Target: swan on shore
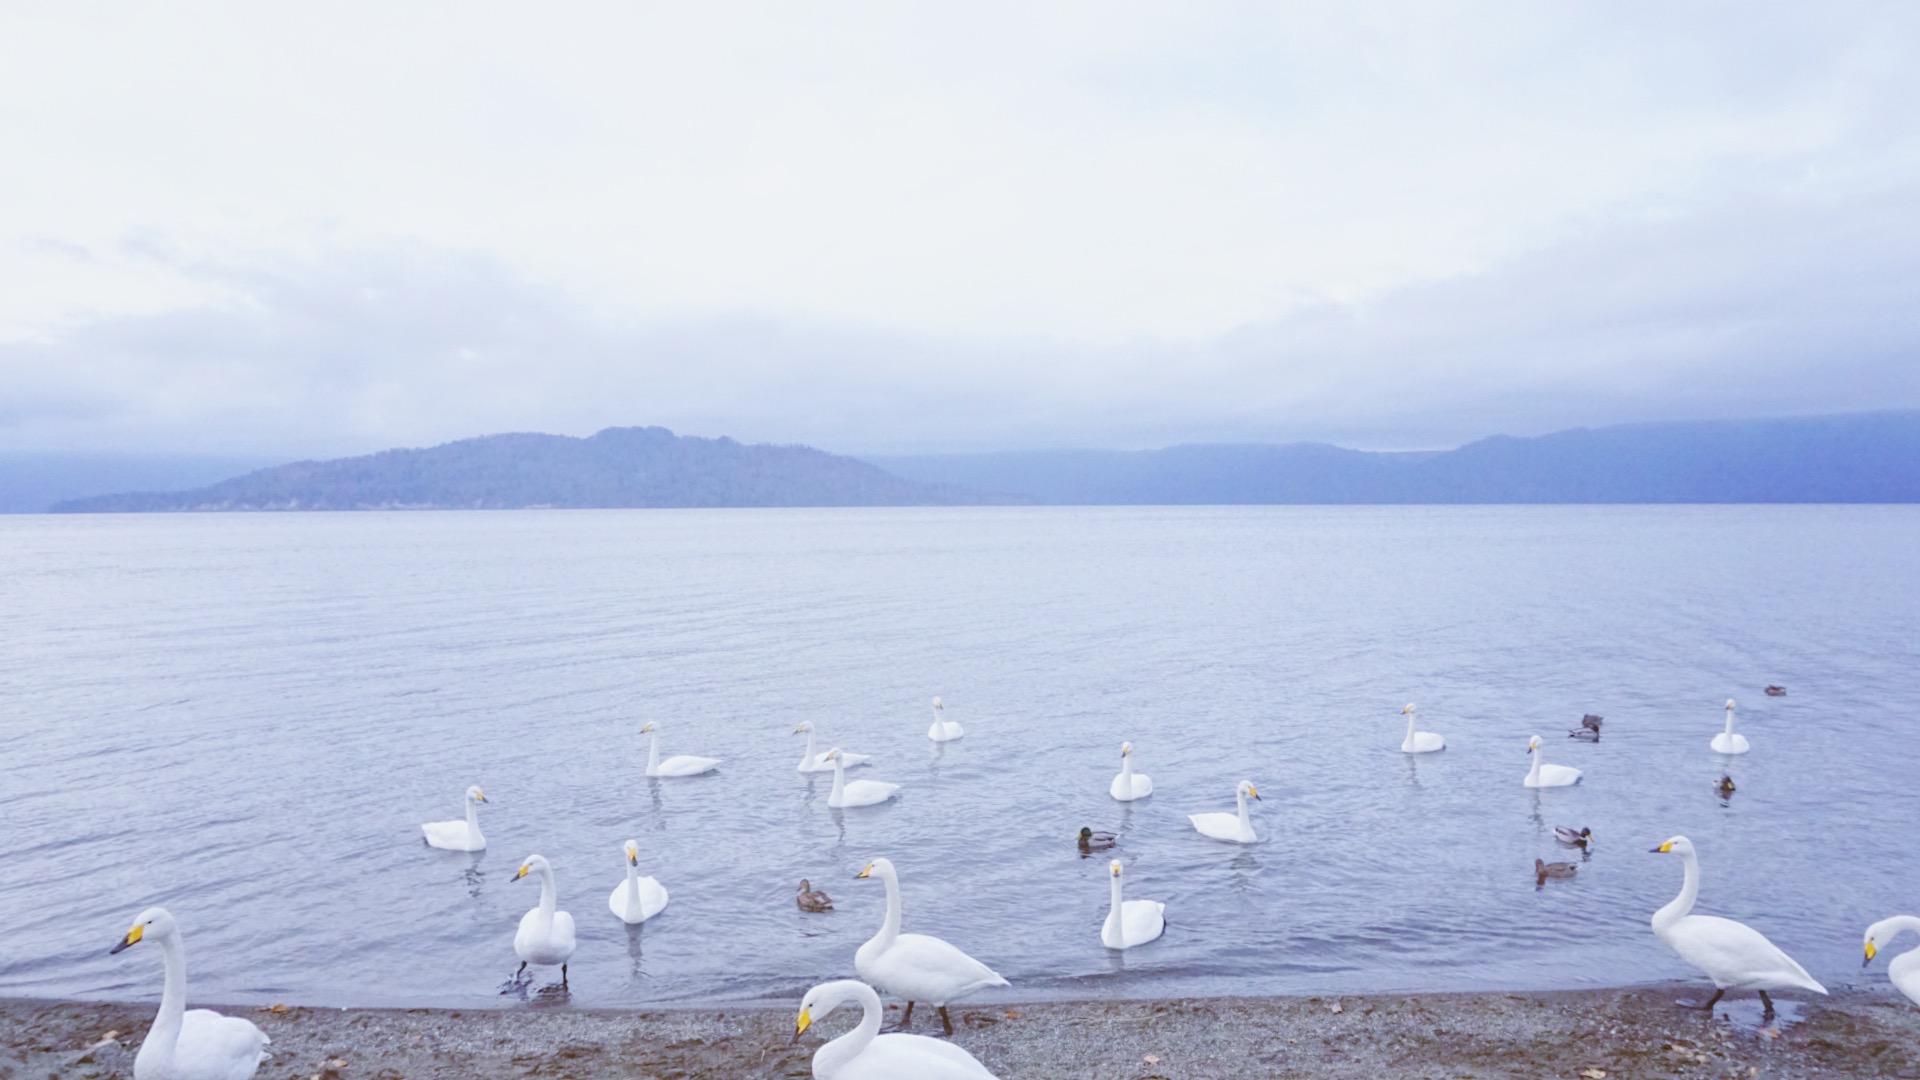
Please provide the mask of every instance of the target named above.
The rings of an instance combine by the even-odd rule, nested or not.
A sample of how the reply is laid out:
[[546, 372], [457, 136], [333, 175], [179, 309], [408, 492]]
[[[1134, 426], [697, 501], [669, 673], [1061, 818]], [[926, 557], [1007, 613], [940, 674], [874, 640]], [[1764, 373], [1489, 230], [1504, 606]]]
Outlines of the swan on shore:
[[1734, 716], [1736, 705], [1732, 699], [1728, 699], [1724, 704], [1725, 716], [1723, 732], [1715, 735], [1711, 741], [1711, 749], [1718, 753], [1728, 755], [1735, 755], [1747, 753], [1751, 747], [1746, 737], [1734, 732]]
[[952, 741], [962, 738], [965, 733], [960, 722], [944, 720], [942, 699], [937, 696], [932, 701], [934, 720], [928, 730], [928, 738], [936, 742]]
[[485, 850], [486, 842], [477, 822], [477, 804], [488, 802], [479, 786], [470, 786], [465, 793], [465, 820], [459, 820], [423, 823], [422, 828], [426, 842], [430, 847], [447, 850], [471, 852]]
[[1575, 767], [1548, 764], [1544, 763], [1539, 736], [1531, 736], [1527, 751], [1532, 757], [1531, 765], [1522, 785], [1529, 788], [1541, 788], [1569, 786], [1580, 781], [1583, 772]]
[[544, 856], [533, 854], [526, 859], [515, 876], [516, 881], [534, 874], [539, 878], [541, 889], [538, 905], [522, 916], [514, 940], [514, 948], [522, 962], [515, 975], [516, 982], [524, 975], [529, 964], [540, 966], [560, 966], [562, 975], [561, 988], [567, 989], [567, 963], [576, 947], [574, 920], [569, 912], [557, 910], [557, 889], [552, 868]]
[[994, 1075], [966, 1051], [946, 1041], [925, 1036], [895, 1033], [880, 1035], [882, 1008], [878, 993], [864, 982], [848, 979], [819, 984], [807, 992], [796, 1020], [795, 1039], [838, 1007], [851, 1002], [862, 1006], [862, 1018], [854, 1029], [827, 1042], [812, 1057], [812, 1074], [815, 1080], [995, 1080]]
[[[794, 728], [795, 735], [804, 733], [807, 737], [804, 754], [797, 767], [797, 772], [810, 773], [831, 771], [833, 767], [822, 755], [815, 752], [815, 728], [811, 722], [803, 721]], [[847, 768], [867, 763], [872, 755], [842, 752], [841, 758]]]
[[886, 908], [881, 929], [856, 951], [855, 967], [862, 980], [907, 1002], [899, 1027], [907, 1027], [915, 1001], [923, 1001], [937, 1007], [947, 1034], [954, 1033], [946, 1007], [949, 1002], [986, 987], [1010, 985], [1007, 980], [977, 960], [942, 939], [928, 935], [900, 933], [902, 909], [898, 876], [892, 863], [887, 858], [876, 858], [857, 875], [855, 880], [879, 877], [886, 888]]
[[[1920, 916], [1892, 916], [1875, 923], [1867, 929], [1865, 935], [1863, 968], [1871, 964], [1878, 952], [1890, 945], [1903, 933], [1910, 930], [1920, 934]], [[1911, 1001], [1920, 1005], [1920, 946], [1900, 954], [1889, 962], [1889, 981]]]
[[151, 907], [140, 912], [120, 942], [110, 949], [111, 956], [145, 940], [153, 940], [161, 949], [164, 973], [162, 997], [158, 1012], [136, 1055], [133, 1068], [135, 1080], [248, 1080], [256, 1075], [260, 1063], [271, 1056], [265, 1049], [271, 1040], [252, 1022], [205, 1009], [185, 1010], [186, 974], [183, 940], [175, 920], [165, 908]]
[[661, 761], [659, 754], [657, 726], [650, 722], [642, 726], [641, 733], [650, 735], [648, 760], [644, 774], [649, 777], [688, 777], [710, 772], [722, 761], [718, 759], [689, 755], [676, 755]]
[[1123, 899], [1123, 866], [1117, 859], [1110, 862], [1110, 909], [1101, 931], [1101, 942], [1109, 949], [1123, 950], [1161, 938], [1165, 928], [1164, 915], [1165, 903], [1156, 901]]
[[669, 898], [667, 890], [652, 876], [640, 876], [637, 869], [638, 849], [637, 841], [626, 840], [624, 851], [626, 859], [625, 880], [615, 886], [609, 898], [609, 906], [613, 914], [627, 924], [639, 924], [656, 915], [667, 905]]
[[846, 781], [842, 757], [838, 747], [827, 751], [823, 756], [830, 764], [834, 771], [834, 779], [828, 802], [829, 808], [847, 808], [873, 805], [884, 802], [894, 797], [902, 785], [893, 783], [870, 780]]
[[1682, 889], [1675, 899], [1655, 912], [1650, 923], [1657, 936], [1686, 961], [1703, 972], [1716, 984], [1716, 992], [1702, 1007], [1710, 1011], [1728, 989], [1757, 989], [1768, 1017], [1774, 1012], [1768, 990], [1803, 989], [1826, 995], [1826, 989], [1801, 966], [1760, 933], [1742, 922], [1720, 917], [1690, 914], [1699, 892], [1700, 872], [1697, 854], [1689, 838], [1676, 835], [1651, 850], [1655, 853], [1674, 853], [1681, 857], [1685, 874]]
[[1258, 838], [1250, 823], [1247, 802], [1248, 796], [1258, 801], [1260, 797], [1251, 780], [1241, 780], [1236, 787], [1237, 813], [1213, 812], [1188, 815], [1194, 827], [1204, 836], [1221, 841], [1244, 844], [1255, 843]]
[[1110, 796], [1116, 800], [1123, 801], [1132, 801], [1149, 796], [1153, 793], [1153, 785], [1150, 776], [1135, 773], [1132, 768], [1131, 757], [1132, 748], [1130, 742], [1123, 742], [1121, 749], [1121, 769], [1110, 785]]
[[1415, 727], [1416, 717], [1416, 706], [1410, 702], [1401, 710], [1407, 718], [1407, 726], [1401, 749], [1404, 753], [1428, 753], [1442, 750], [1446, 747], [1444, 738], [1437, 733], [1417, 731]]

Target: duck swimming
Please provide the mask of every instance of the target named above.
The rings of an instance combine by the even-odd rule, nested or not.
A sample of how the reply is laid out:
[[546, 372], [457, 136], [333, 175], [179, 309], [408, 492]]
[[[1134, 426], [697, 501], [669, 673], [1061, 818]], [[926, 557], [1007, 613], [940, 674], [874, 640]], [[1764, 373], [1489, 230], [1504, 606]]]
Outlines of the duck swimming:
[[795, 903], [800, 910], [811, 912], [825, 912], [833, 909], [833, 902], [830, 896], [822, 891], [811, 889], [808, 879], [801, 879], [796, 892]]
[[1560, 843], [1585, 849], [1592, 843], [1593, 839], [1590, 828], [1584, 827], [1576, 831], [1570, 827], [1562, 826], [1556, 826], [1554, 830], [1556, 839]]
[[1595, 742], [1599, 741], [1602, 723], [1604, 718], [1595, 714], [1585, 714], [1582, 718], [1580, 727], [1569, 731], [1569, 737], [1582, 740]]
[[1089, 827], [1083, 827], [1078, 834], [1077, 841], [1079, 849], [1084, 853], [1107, 850], [1115, 846], [1117, 842], [1116, 834], [1109, 832], [1096, 832]]
[[1766, 696], [1775, 697], [1782, 697], [1788, 695], [1786, 690], [1783, 686], [1769, 684], [1764, 689]]
[[1579, 868], [1576, 864], [1563, 862], [1547, 863], [1536, 857], [1535, 864], [1536, 882], [1537, 886], [1542, 886], [1549, 878], [1560, 879], [1573, 879], [1576, 875]]
[[1715, 783], [1715, 790], [1723, 800], [1729, 798], [1736, 790], [1735, 784], [1730, 775], [1724, 775]]

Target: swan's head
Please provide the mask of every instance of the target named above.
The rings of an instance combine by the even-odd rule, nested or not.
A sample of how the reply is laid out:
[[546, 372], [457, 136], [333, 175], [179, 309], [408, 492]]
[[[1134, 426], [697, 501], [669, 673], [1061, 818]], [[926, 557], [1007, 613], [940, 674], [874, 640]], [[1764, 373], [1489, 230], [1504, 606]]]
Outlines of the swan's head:
[[1723, 707], [1728, 711], [1734, 710], [1736, 706], [1734, 699], [1727, 699]]
[[526, 877], [530, 874], [546, 871], [550, 871], [550, 864], [543, 856], [536, 854], [529, 856], [519, 868], [514, 878], [516, 881]]
[[932, 699], [932, 708], [937, 711], [943, 709], [943, 703], [941, 697], [937, 696]]
[[870, 878], [877, 874], [889, 873], [893, 870], [892, 864], [886, 858], [876, 858], [854, 876], [856, 880]]
[[163, 937], [177, 933], [177, 925], [167, 909], [155, 906], [144, 910], [136, 916], [132, 926], [118, 943], [110, 949], [110, 955], [115, 954], [143, 940], [149, 936]]
[[1126, 757], [1130, 755], [1131, 751], [1131, 742], [1123, 742], [1121, 749], [1121, 756]]
[[797, 1041], [817, 1019], [824, 1018], [839, 1006], [853, 999], [852, 994], [853, 987], [859, 985], [850, 979], [836, 982], [824, 983], [810, 989], [803, 999], [796, 1021], [796, 1030], [792, 1041]]
[[840, 752], [837, 747], [830, 749], [820, 756], [822, 761], [835, 761], [840, 760]]
[[1539, 748], [1541, 744], [1541, 739], [1537, 736], [1531, 736], [1526, 752], [1530, 754], [1536, 752]]
[[1250, 797], [1256, 800], [1261, 799], [1253, 783], [1249, 780], [1242, 780], [1237, 787], [1237, 794], [1246, 797]]
[[1694, 854], [1695, 850], [1689, 839], [1683, 835], [1672, 837], [1650, 851], [1653, 853], [1676, 853], [1684, 856]]
[[481, 789], [477, 786], [470, 786], [466, 791], [466, 798], [471, 801], [479, 803], [485, 803], [488, 801]]
[[1893, 942], [1900, 934], [1904, 928], [1899, 916], [1878, 921], [1865, 931], [1863, 968], [1870, 964], [1880, 950]]
[[1117, 878], [1121, 877], [1123, 872], [1122, 863], [1116, 859], [1110, 862], [1110, 873], [1112, 877]]
[[1415, 711], [1415, 704], [1409, 703], [1403, 707], [1402, 711], [1403, 715], [1412, 715]]
[[630, 839], [625, 842], [624, 848], [627, 859], [630, 865], [637, 865], [638, 853], [638, 846], [636, 841]]
[[802, 734], [813, 730], [812, 726], [810, 722], [803, 721], [795, 727], [793, 734]]
[[656, 730], [656, 726], [651, 722], [647, 722], [640, 730], [640, 734], [647, 734]]

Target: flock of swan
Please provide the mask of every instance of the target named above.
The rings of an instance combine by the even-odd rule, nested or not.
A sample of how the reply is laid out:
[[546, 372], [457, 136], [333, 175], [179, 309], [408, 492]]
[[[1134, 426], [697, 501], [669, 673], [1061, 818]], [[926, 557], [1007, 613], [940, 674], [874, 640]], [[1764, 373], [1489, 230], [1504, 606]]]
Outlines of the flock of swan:
[[[998, 973], [940, 937], [903, 932], [899, 874], [887, 858], [875, 858], [856, 876], [883, 882], [887, 905], [880, 929], [852, 958], [858, 978], [824, 982], [807, 991], [797, 1017], [795, 1038], [842, 1005], [858, 1005], [863, 1013], [856, 1027], [819, 1047], [811, 1069], [818, 1080], [876, 1080], [911, 1076], [928, 1080], [992, 1080], [992, 1073], [964, 1049], [938, 1038], [880, 1031], [883, 1009], [877, 988], [906, 1001], [899, 1028], [907, 1028], [916, 1002], [937, 1009], [948, 1037], [954, 1033], [946, 1005], [983, 988], [1010, 985]], [[248, 1080], [267, 1057], [268, 1037], [249, 1021], [201, 1009], [187, 1010], [184, 947], [176, 920], [162, 907], [144, 909], [111, 953], [151, 940], [161, 951], [165, 979], [159, 1012], [135, 1059], [135, 1080]], [[1652, 929], [1662, 942], [1712, 980], [1717, 990], [1701, 1007], [1710, 1011], [1728, 990], [1756, 990], [1770, 1016], [1774, 1008], [1767, 991], [1795, 989], [1827, 993], [1805, 969], [1758, 931], [1739, 921], [1692, 912], [1701, 885], [1699, 856], [1689, 838], [1675, 835], [1651, 850], [1680, 857], [1684, 882], [1678, 895], [1652, 915]], [[573, 915], [559, 908], [555, 873], [547, 859], [536, 853], [525, 858], [513, 880], [534, 877], [540, 883], [540, 901], [521, 918], [513, 945], [521, 962], [510, 985], [521, 985], [529, 966], [560, 968], [563, 991], [576, 940]], [[1116, 859], [1109, 865], [1110, 907], [1099, 934], [1103, 946], [1120, 951], [1153, 942], [1165, 932], [1164, 902], [1124, 898], [1124, 866]], [[846, 768], [868, 763], [870, 756], [816, 748], [814, 726], [802, 722], [793, 733], [808, 736], [799, 772], [833, 772], [832, 808], [870, 806], [895, 797], [899, 784], [845, 779]], [[639, 874], [639, 845], [630, 839], [623, 845], [627, 872], [608, 897], [611, 914], [629, 925], [646, 921], [667, 908], [669, 895], [656, 879]], [[474, 853], [487, 847], [476, 809], [488, 800], [479, 787], [467, 788], [464, 819], [422, 824], [424, 843], [433, 848]], [[1246, 845], [1258, 839], [1249, 817], [1248, 799], [1260, 799], [1251, 780], [1236, 784], [1236, 811], [1188, 815], [1196, 832], [1213, 840]], [[721, 760], [684, 754], [660, 758], [658, 726], [649, 723], [648, 777], [691, 777], [715, 770]], [[1538, 735], [1527, 743], [1531, 762], [1522, 784], [1530, 788], [1566, 787], [1581, 781], [1580, 769], [1546, 763]], [[1152, 795], [1152, 779], [1134, 770], [1132, 743], [1122, 743], [1120, 770], [1108, 787], [1112, 799], [1128, 802]], [[1895, 916], [1870, 925], [1864, 938], [1865, 965], [1907, 930], [1920, 934], [1920, 916]], [[1892, 959], [1889, 979], [1906, 997], [1920, 1004], [1920, 947]], [[1409, 703], [1402, 752], [1413, 754], [1444, 751], [1442, 735], [1416, 730], [1415, 707]], [[1735, 704], [1728, 700], [1724, 730], [1710, 741], [1717, 754], [1747, 754], [1751, 743], [1733, 730]], [[935, 697], [929, 739], [940, 743], [964, 737], [961, 724], [944, 719], [942, 699]], [[804, 910], [823, 910], [831, 903], [802, 882], [798, 902]], [[1111, 846], [1112, 837], [1081, 830], [1082, 850]], [[1561, 830], [1574, 844], [1590, 840], [1590, 831]], [[1597, 736], [1599, 717], [1585, 724]]]

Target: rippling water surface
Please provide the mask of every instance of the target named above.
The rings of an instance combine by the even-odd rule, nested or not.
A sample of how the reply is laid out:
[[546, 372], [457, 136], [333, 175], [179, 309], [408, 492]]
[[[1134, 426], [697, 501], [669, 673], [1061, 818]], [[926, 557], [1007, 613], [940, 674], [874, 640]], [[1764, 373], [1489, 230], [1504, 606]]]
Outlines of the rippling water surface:
[[[851, 878], [873, 855], [891, 856], [903, 876], [907, 929], [944, 935], [1014, 980], [1007, 997], [1566, 987], [1688, 977], [1645, 922], [1679, 887], [1680, 865], [1646, 849], [1675, 832], [1695, 839], [1706, 867], [1701, 909], [1752, 921], [1830, 984], [1857, 979], [1860, 933], [1870, 920], [1920, 906], [1915, 712], [1920, 706], [1920, 509], [1907, 506], [653, 511], [0, 518], [0, 996], [124, 997], [158, 992], [153, 958], [106, 953], [141, 906], [165, 903], [186, 927], [195, 1000], [488, 1005], [515, 964], [512, 933], [538, 886], [511, 880], [522, 856], [545, 853], [579, 928], [572, 1001], [603, 1006], [793, 996], [818, 978], [843, 974], [882, 916], [881, 885]], [[1079, 859], [1072, 837], [1081, 825], [1120, 832], [1133, 895], [1168, 903], [1166, 938], [1121, 957], [1098, 944], [1108, 896], [1103, 859]], [[796, 774], [799, 719], [876, 762], [858, 774], [905, 785], [895, 804], [838, 812], [825, 806], [831, 778]], [[673, 897], [663, 916], [630, 930], [606, 910], [629, 836]], [[489, 850], [479, 857], [425, 849], [417, 824], [456, 816], [465, 785], [483, 785]], [[1184, 815], [1228, 808], [1242, 776], [1259, 785], [1256, 847], [1202, 840]], [[1553, 825], [1591, 826], [1600, 841], [1574, 881], [1535, 891], [1533, 858], [1561, 859]], [[660, 723], [666, 750], [724, 757], [714, 776], [648, 781], [639, 726]], [[1531, 733], [1587, 777], [1576, 789], [1523, 790]], [[1105, 795], [1125, 738], [1158, 790], [1129, 808]], [[1754, 752], [1728, 762], [1707, 748], [1730, 695]], [[1415, 760], [1397, 752], [1408, 700], [1449, 749]], [[936, 693], [968, 737], [942, 747], [924, 737]], [[833, 894], [837, 911], [805, 916], [790, 900], [802, 876]], [[1564, 737], [1584, 711], [1607, 717], [1598, 746]], [[1725, 804], [1712, 787], [1725, 770], [1739, 788]]]

